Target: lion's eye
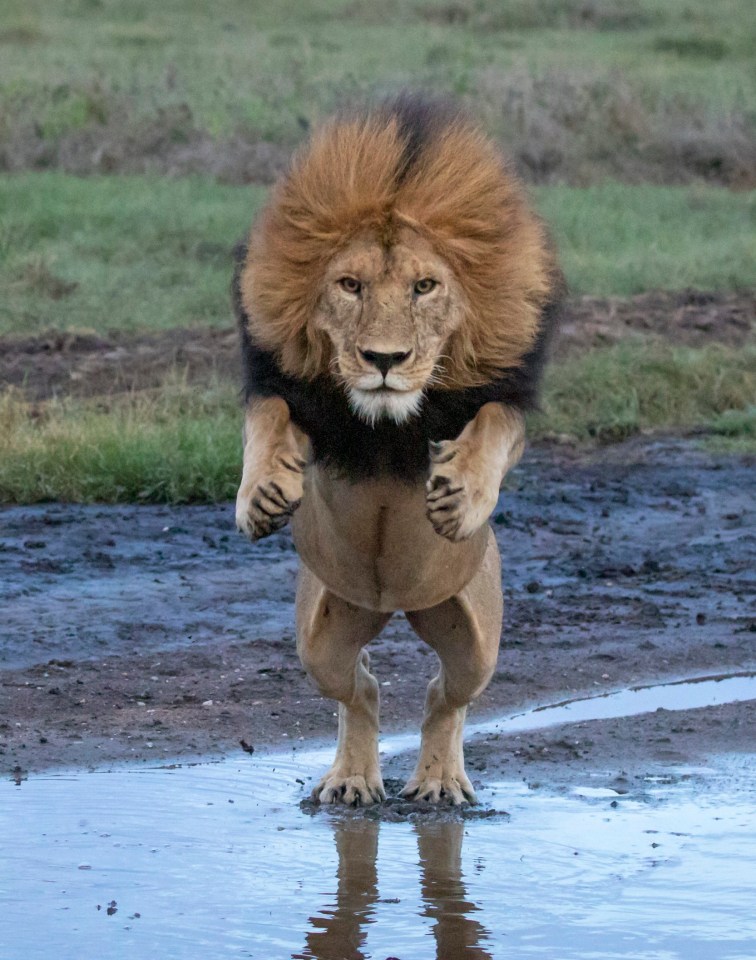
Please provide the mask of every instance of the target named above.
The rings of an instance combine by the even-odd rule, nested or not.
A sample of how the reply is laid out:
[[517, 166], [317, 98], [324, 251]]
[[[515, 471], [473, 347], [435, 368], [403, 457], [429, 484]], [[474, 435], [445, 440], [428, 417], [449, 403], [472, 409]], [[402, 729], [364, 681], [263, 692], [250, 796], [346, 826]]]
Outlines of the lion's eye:
[[345, 276], [338, 281], [343, 290], [348, 293], [354, 295], [360, 295], [362, 288], [362, 283], [354, 277]]
[[416, 295], [424, 295], [430, 293], [438, 284], [433, 278], [422, 278], [415, 283], [413, 288]]

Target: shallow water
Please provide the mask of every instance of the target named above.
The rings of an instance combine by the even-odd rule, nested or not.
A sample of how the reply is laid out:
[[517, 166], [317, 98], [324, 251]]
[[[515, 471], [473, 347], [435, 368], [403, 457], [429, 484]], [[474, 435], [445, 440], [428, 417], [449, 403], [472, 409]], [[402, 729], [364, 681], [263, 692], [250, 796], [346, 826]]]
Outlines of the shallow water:
[[[567, 700], [557, 704], [542, 706], [508, 717], [467, 724], [465, 729], [466, 741], [475, 736], [488, 736], [544, 729], [561, 724], [635, 716], [660, 710], [676, 711], [702, 708], [730, 703], [756, 700], [756, 675], [744, 674], [716, 677], [695, 677], [662, 684], [635, 687], [592, 697]], [[419, 742], [416, 734], [408, 734], [391, 737], [382, 743], [382, 754], [400, 753], [412, 748]]]
[[[347, 813], [307, 816], [298, 808], [308, 780], [321, 772], [325, 753], [318, 748], [197, 766], [38, 776], [18, 785], [0, 783], [0, 955], [5, 960], [88, 960], [154, 957], [176, 960], [224, 957], [398, 960], [511, 958], [661, 960], [752, 960], [756, 955], [756, 773], [750, 760], [736, 758], [670, 783], [648, 782], [642, 790], [623, 796], [586, 787], [562, 796], [512, 783], [494, 784], [478, 793], [482, 804], [510, 815], [467, 821], [421, 818], [414, 822], [379, 822]], [[560, 705], [486, 726], [487, 730], [522, 729], [575, 719], [653, 709], [662, 687]], [[754, 697], [753, 676], [675, 685], [678, 710], [693, 696], [719, 702]], [[405, 738], [388, 739], [387, 753], [404, 747]]]

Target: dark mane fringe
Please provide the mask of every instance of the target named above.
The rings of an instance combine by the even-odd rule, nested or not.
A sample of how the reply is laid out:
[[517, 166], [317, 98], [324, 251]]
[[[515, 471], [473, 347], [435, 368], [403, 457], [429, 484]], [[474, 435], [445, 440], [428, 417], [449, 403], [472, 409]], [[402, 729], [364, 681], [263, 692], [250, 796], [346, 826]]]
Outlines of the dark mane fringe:
[[396, 183], [399, 188], [407, 179], [420, 160], [422, 154], [427, 145], [439, 139], [443, 134], [444, 129], [463, 120], [459, 108], [450, 101], [437, 98], [429, 98], [408, 92], [404, 92], [395, 98], [384, 103], [381, 108], [388, 124], [393, 119], [397, 122], [399, 136], [403, 142], [402, 156], [396, 172]]

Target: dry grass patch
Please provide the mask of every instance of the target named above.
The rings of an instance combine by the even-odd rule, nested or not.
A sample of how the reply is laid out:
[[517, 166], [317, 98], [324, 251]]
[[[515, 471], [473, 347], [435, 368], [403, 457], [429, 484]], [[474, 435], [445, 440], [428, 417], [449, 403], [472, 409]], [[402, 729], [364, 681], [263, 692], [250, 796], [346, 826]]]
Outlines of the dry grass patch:
[[606, 176], [673, 184], [701, 179], [724, 184], [754, 184], [752, 55], [755, 22], [747, 0], [668, 0], [580, 0], [386, 0], [320, 0], [250, 3], [246, 0], [167, 0], [159, 4], [4, 0], [0, 66], [0, 170], [60, 169], [75, 173], [205, 173], [224, 181], [269, 183], [309, 127], [346, 102], [381, 97], [408, 86], [465, 97], [493, 134], [503, 138], [526, 176], [535, 182], [587, 183]]

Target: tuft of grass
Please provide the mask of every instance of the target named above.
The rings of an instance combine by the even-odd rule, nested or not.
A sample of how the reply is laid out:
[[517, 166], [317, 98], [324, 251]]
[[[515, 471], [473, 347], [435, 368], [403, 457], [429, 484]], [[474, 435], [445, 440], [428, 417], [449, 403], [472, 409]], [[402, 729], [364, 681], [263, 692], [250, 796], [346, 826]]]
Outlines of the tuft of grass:
[[756, 345], [737, 350], [718, 345], [695, 349], [640, 341], [595, 350], [551, 367], [547, 372], [541, 412], [531, 418], [531, 434], [535, 438], [564, 433], [579, 440], [612, 443], [651, 428], [680, 429], [705, 428], [718, 434], [751, 438], [754, 424], [753, 404], [756, 397]]
[[713, 418], [708, 425], [709, 434], [703, 438], [703, 445], [713, 453], [756, 456], [756, 402], [744, 410], [727, 410]]
[[187, 388], [178, 380], [156, 394], [134, 394], [103, 401], [56, 400], [30, 406], [13, 390], [0, 395], [0, 502], [25, 503], [56, 500], [70, 502], [159, 502], [182, 503], [222, 501], [234, 496], [239, 481], [241, 460], [240, 413], [237, 394], [229, 385], [201, 390]]
[[[198, 389], [175, 375], [162, 390], [83, 401], [69, 399], [30, 404], [15, 390], [0, 395], [0, 502], [21, 503], [55, 500], [82, 502], [204, 502], [230, 499], [235, 495], [241, 470], [241, 412], [235, 388], [222, 382]], [[740, 454], [756, 450], [756, 347], [739, 350], [713, 346], [698, 350], [672, 348], [643, 342], [602, 349], [553, 367], [548, 371], [542, 412], [530, 418], [529, 431], [533, 440], [560, 434], [593, 443], [612, 443], [645, 429], [696, 429], [709, 432]]]
[[[136, 330], [225, 325], [230, 322], [229, 291], [232, 245], [247, 232], [267, 193], [262, 187], [225, 187], [208, 178], [100, 177], [85, 179], [52, 172], [0, 176], [0, 309], [0, 334], [39, 332], [46, 329]], [[756, 287], [753, 229], [756, 194], [737, 194], [714, 188], [668, 188], [607, 183], [593, 188], [543, 187], [534, 189], [534, 201], [554, 231], [572, 292], [621, 296], [653, 289], [723, 289]]]
[[532, 183], [567, 183], [580, 186], [600, 183], [609, 177], [629, 183], [680, 184], [703, 181], [748, 189], [756, 180], [756, 151], [753, 137], [754, 117], [738, 103], [726, 109], [699, 101], [687, 91], [646, 90], [620, 68], [609, 71], [584, 66], [558, 66], [558, 60], [542, 71], [487, 66], [472, 75], [467, 99], [472, 113], [480, 116], [486, 128], [505, 145], [522, 177]]
[[729, 45], [724, 41], [718, 38], [712, 38], [691, 36], [683, 37], [674, 37], [660, 36], [654, 42], [654, 49], [664, 53], [671, 53], [681, 57], [698, 57], [715, 61], [722, 60], [729, 52]]
[[717, 435], [725, 437], [747, 437], [756, 440], [756, 403], [744, 409], [729, 409], [713, 418], [709, 425], [711, 432]]

